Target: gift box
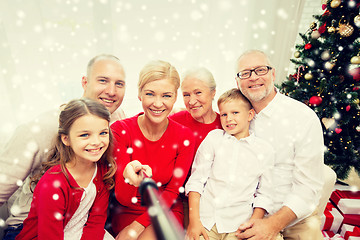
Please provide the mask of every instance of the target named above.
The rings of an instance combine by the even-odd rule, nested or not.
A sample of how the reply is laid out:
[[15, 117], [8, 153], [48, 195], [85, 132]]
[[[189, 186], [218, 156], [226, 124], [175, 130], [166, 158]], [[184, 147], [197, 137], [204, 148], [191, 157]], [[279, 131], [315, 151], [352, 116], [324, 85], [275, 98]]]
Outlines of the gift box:
[[330, 197], [330, 200], [335, 204], [333, 205], [338, 205], [340, 200], [347, 199], [360, 199], [360, 191], [351, 191], [349, 187], [348, 189], [350, 190], [343, 190], [337, 189], [333, 191]]
[[349, 225], [347, 224], [343, 224], [341, 228], [341, 234], [344, 238], [346, 240], [360, 240], [360, 227], [356, 226]]
[[333, 192], [330, 198], [330, 200], [340, 211], [344, 218], [343, 221], [344, 224], [348, 224], [358, 226], [360, 226], [360, 191], [355, 191], [354, 187], [348, 186], [337, 186]]
[[324, 213], [321, 218], [321, 229], [324, 231], [331, 231], [335, 233], [337, 233], [339, 230], [342, 223], [344, 219], [343, 215], [342, 215], [336, 207], [330, 202], [328, 202], [325, 209]]
[[322, 231], [322, 234], [324, 238], [324, 240], [339, 240], [344, 239], [341, 235], [337, 234], [333, 233], [335, 232], [329, 231]]
[[343, 224], [347, 224], [356, 226], [360, 226], [360, 215], [354, 214], [344, 214], [343, 217], [344, 217]]
[[356, 214], [360, 215], [360, 199], [344, 198], [342, 199], [340, 199], [337, 205], [337, 206], [342, 213], [345, 214]]

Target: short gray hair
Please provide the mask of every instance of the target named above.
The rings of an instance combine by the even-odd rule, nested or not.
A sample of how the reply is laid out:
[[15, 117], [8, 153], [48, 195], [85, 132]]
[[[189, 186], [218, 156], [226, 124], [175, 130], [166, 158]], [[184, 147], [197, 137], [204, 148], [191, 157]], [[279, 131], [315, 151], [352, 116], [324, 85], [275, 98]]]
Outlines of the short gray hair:
[[263, 55], [266, 59], [267, 62], [269, 66], [273, 66], [270, 60], [270, 59], [266, 53], [260, 50], [254, 49], [250, 49], [252, 50], [248, 50], [242, 53], [238, 58], [236, 62], [235, 70], [236, 69], [237, 71], [238, 64], [241, 58], [242, 58], [247, 55], [254, 53], [258, 53]]
[[207, 68], [203, 67], [199, 67], [197, 68], [193, 68], [185, 72], [184, 76], [183, 77], [183, 81], [187, 78], [191, 78], [189, 77], [195, 78], [206, 83], [210, 89], [212, 92], [212, 90], [216, 90], [216, 83], [212, 74]]

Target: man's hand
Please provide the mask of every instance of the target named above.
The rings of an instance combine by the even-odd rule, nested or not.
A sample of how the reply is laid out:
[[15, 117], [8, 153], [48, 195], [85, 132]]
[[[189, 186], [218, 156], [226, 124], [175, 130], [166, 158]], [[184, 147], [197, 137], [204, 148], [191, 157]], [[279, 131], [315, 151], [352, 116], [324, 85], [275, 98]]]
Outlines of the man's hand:
[[144, 231], [145, 227], [136, 221], [133, 222], [122, 230], [116, 237], [115, 240], [134, 240], [138, 239], [138, 236]]
[[202, 224], [200, 220], [196, 220], [198, 221], [190, 221], [189, 225], [187, 229], [186, 238], [184, 239], [189, 240], [199, 240], [199, 236], [204, 235], [202, 236], [206, 239], [204, 240], [209, 240], [209, 238], [205, 229]]
[[239, 239], [260, 240], [271, 240], [276, 239], [276, 237], [279, 232], [278, 227], [273, 225], [275, 224], [272, 221], [267, 218], [263, 219], [256, 219], [250, 220], [239, 227], [236, 233], [236, 235]]
[[152, 177], [152, 169], [147, 165], [142, 165], [138, 160], [134, 160], [127, 164], [124, 170], [123, 175], [124, 178], [127, 183], [136, 187], [138, 187], [143, 179], [144, 178], [143, 174], [144, 172], [147, 176]]

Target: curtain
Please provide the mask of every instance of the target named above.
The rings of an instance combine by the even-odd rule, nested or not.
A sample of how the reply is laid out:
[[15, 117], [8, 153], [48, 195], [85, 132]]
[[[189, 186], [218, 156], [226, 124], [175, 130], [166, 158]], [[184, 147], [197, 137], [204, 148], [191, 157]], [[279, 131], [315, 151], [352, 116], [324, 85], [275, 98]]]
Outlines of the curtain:
[[[244, 50], [255, 49], [263, 50], [269, 54], [276, 69], [278, 83], [285, 79], [298, 29], [305, 0], [151, 0], [27, 0], [0, 0], [0, 107], [2, 112], [0, 122], [0, 147], [18, 124], [28, 121], [40, 113], [75, 98], [82, 97], [81, 78], [86, 72], [86, 65], [93, 56], [102, 53], [113, 54], [120, 58], [125, 68], [127, 85], [126, 93], [122, 107], [128, 117], [141, 111], [141, 105], [137, 98], [137, 84], [139, 70], [150, 60], [159, 59], [168, 61], [176, 67], [180, 74], [194, 66], [204, 66], [212, 72], [217, 83], [217, 92], [214, 103], [215, 110], [217, 97], [230, 88], [235, 87], [235, 61]], [[183, 107], [182, 98], [180, 92], [175, 106]]]

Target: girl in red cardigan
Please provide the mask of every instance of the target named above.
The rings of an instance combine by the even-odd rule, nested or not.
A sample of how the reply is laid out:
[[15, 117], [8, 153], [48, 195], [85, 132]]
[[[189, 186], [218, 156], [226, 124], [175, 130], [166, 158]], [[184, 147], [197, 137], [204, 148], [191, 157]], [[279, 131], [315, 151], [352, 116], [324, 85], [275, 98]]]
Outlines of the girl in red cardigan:
[[142, 164], [148, 165], [152, 170], [152, 179], [158, 184], [160, 195], [179, 222], [183, 223], [183, 207], [179, 195], [192, 161], [195, 141], [191, 130], [168, 118], [176, 99], [180, 81], [178, 72], [170, 63], [162, 61], [153, 61], [146, 65], [140, 72], [138, 87], [138, 97], [142, 104], [144, 112], [130, 118], [115, 122], [111, 126], [114, 136], [114, 157], [118, 165], [118, 169], [115, 176], [115, 196], [118, 202], [118, 206], [112, 213], [112, 229], [117, 239], [143, 239], [147, 240], [156, 239], [150, 219], [145, 207], [141, 206], [139, 193], [137, 187], [127, 184], [124, 180], [123, 173], [126, 165], [133, 160], [137, 160]]
[[104, 230], [107, 213], [109, 191], [114, 185], [113, 176], [116, 170], [116, 165], [111, 155], [112, 151], [110, 147], [112, 142], [111, 132], [109, 128], [110, 114], [103, 105], [92, 100], [84, 99], [70, 101], [60, 114], [58, 134], [53, 153], [48, 161], [43, 164], [43, 172], [32, 182], [37, 183], [35, 188], [30, 211], [28, 216], [24, 223], [23, 229], [16, 238], [17, 240], [26, 239], [43, 239], [47, 240], [66, 239], [79, 239], [94, 240], [113, 239], [111, 235]]

